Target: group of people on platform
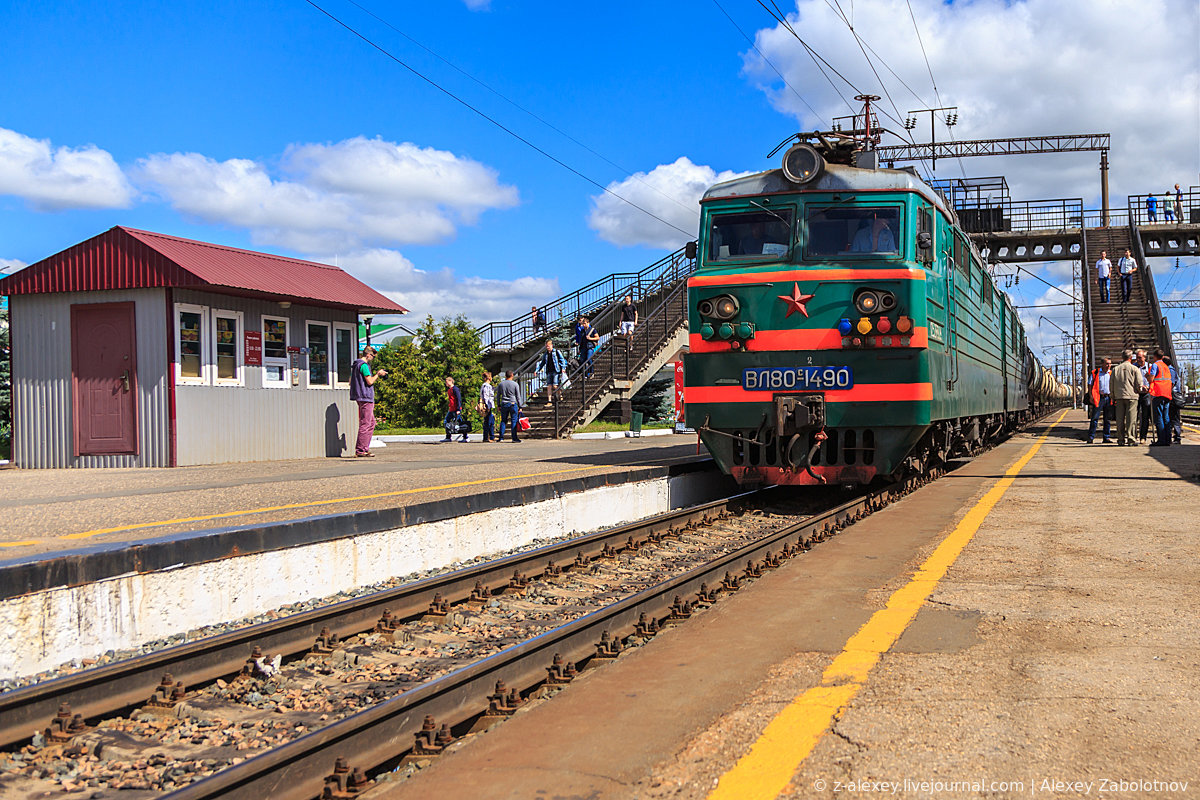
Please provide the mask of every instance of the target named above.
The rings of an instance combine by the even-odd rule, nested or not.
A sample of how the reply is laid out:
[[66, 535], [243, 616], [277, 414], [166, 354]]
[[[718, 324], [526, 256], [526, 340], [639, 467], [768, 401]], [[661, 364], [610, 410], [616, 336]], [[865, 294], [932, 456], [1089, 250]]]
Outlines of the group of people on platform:
[[1085, 401], [1090, 408], [1090, 422], [1087, 438], [1087, 444], [1093, 444], [1098, 428], [1103, 421], [1103, 443], [1112, 443], [1111, 426], [1114, 416], [1117, 423], [1117, 445], [1130, 446], [1146, 441], [1150, 425], [1154, 426], [1156, 437], [1149, 446], [1168, 446], [1181, 443], [1182, 425], [1180, 412], [1184, 404], [1184, 390], [1182, 378], [1169, 358], [1160, 348], [1153, 351], [1152, 361], [1147, 359], [1145, 349], [1126, 350], [1122, 354], [1122, 362], [1114, 368], [1109, 357], [1101, 359], [1101, 366], [1092, 370]]
[[[521, 425], [520, 409], [525, 405], [522, 390], [512, 370], [507, 370], [498, 385], [492, 386], [492, 372], [485, 371], [479, 393], [477, 409], [483, 424], [482, 442], [501, 442], [510, 429], [511, 442], [520, 442], [519, 432]], [[444, 421], [446, 433], [443, 443], [452, 441], [455, 434], [460, 436], [459, 442], [467, 442], [469, 430], [463, 422], [462, 413], [464, 408], [462, 393], [451, 376], [445, 376], [448, 409]], [[495, 414], [499, 409], [500, 419], [498, 436], [495, 427]]]
[[[1121, 292], [1121, 304], [1129, 301], [1132, 289], [1132, 277], [1138, 270], [1137, 262], [1133, 257], [1130, 250], [1126, 249], [1124, 256], [1119, 259], [1117, 267], [1120, 280]], [[1095, 265], [1101, 303], [1110, 303], [1110, 292], [1109, 287], [1113, 266], [1107, 255], [1107, 251], [1102, 251], [1100, 256]]]

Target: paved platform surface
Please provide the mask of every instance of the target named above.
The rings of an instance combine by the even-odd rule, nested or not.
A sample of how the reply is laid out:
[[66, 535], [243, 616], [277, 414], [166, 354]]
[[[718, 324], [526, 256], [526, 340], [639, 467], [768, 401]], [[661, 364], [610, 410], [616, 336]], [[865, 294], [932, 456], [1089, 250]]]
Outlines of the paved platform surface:
[[667, 466], [708, 459], [706, 452], [697, 453], [695, 436], [682, 435], [610, 440], [525, 440], [519, 443], [391, 444], [375, 451], [376, 458], [328, 458], [155, 469], [0, 470], [0, 559], [70, 550], [88, 544], [134, 541], [182, 532], [399, 506], [409, 503], [434, 501], [574, 477], [620, 473], [632, 467]]
[[[1200, 451], [1195, 433], [1186, 433], [1184, 446], [1161, 448], [1085, 445], [1083, 412], [1068, 412], [1060, 424], [1023, 433], [827, 542], [604, 668], [587, 672], [551, 701], [533, 705], [404, 782], [382, 785], [370, 798], [703, 798], [709, 796], [752, 798], [939, 797], [1200, 797], [1200, 523]], [[830, 667], [857, 653], [847, 642], [914, 585], [914, 569], [944, 552], [943, 541], [966, 543], [914, 612], [850, 698], [837, 699]], [[1047, 438], [990, 510], [983, 508], [1042, 433]], [[818, 708], [796, 709], [815, 695]]]

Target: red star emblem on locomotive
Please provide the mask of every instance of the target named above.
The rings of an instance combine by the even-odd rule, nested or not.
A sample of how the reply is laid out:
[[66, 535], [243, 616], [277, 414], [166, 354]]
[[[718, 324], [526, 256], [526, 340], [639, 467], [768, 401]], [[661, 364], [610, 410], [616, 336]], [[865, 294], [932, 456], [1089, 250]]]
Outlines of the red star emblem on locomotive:
[[790, 317], [793, 313], [798, 312], [807, 317], [809, 316], [805, 304], [813, 298], [813, 294], [802, 295], [798, 287], [798, 283], [794, 283], [793, 287], [793, 291], [791, 295], [781, 295], [777, 297], [785, 302], [788, 308], [785, 318]]

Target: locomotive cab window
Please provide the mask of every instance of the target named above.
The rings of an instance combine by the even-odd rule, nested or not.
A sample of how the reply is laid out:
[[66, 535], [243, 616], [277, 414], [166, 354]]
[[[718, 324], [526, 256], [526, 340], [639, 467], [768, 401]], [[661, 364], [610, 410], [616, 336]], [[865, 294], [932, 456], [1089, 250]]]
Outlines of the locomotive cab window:
[[898, 245], [901, 228], [900, 210], [896, 207], [841, 207], [828, 208], [810, 207], [808, 211], [808, 240], [807, 257], [827, 257], [896, 255], [899, 251]]
[[760, 211], [716, 215], [711, 219], [709, 261], [740, 259], [787, 260], [792, 236], [792, 210], [784, 208]]

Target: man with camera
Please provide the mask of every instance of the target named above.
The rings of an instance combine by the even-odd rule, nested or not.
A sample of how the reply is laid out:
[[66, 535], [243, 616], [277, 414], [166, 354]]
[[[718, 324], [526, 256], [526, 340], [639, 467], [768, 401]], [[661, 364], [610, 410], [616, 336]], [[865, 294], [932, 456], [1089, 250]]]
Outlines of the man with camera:
[[359, 428], [355, 451], [355, 457], [374, 457], [369, 450], [376, 423], [373, 409], [375, 404], [374, 385], [378, 379], [388, 374], [386, 370], [372, 370], [370, 364], [377, 352], [369, 345], [363, 349], [360, 357], [352, 364], [350, 391], [351, 399], [358, 404]]

